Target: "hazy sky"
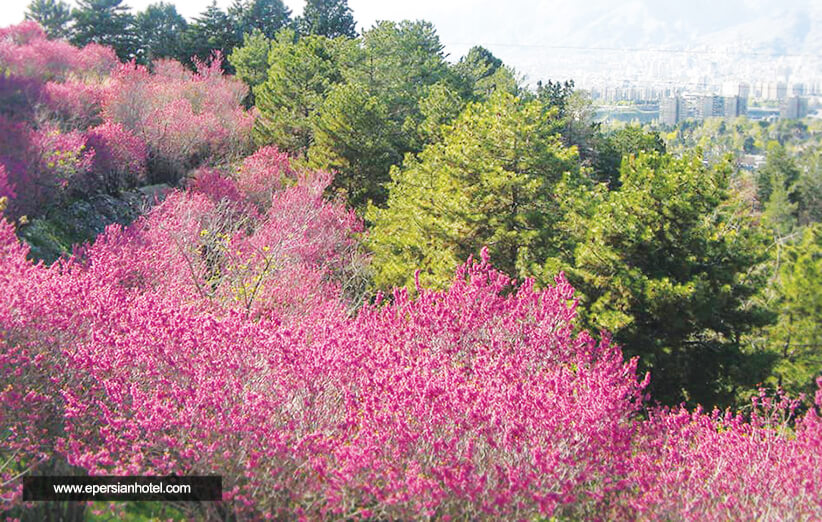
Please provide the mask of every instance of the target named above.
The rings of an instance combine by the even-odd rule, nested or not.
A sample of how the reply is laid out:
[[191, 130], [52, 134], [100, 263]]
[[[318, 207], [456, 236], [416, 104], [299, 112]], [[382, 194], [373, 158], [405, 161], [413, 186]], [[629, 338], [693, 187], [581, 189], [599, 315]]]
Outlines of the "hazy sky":
[[[727, 43], [740, 39], [742, 34], [761, 40], [773, 31], [775, 40], [784, 43], [787, 52], [822, 54], [822, 49], [816, 49], [816, 41], [822, 46], [822, 0], [459, 0], [348, 0], [360, 30], [367, 29], [377, 20], [423, 19], [433, 23], [452, 61], [477, 44], [487, 47], [507, 64], [528, 75], [530, 81], [540, 78], [549, 79], [558, 68], [555, 58], [566, 57], [565, 68], [574, 67], [566, 58], [578, 47], [589, 48], [591, 53], [607, 54], [614, 49], [653, 48], [693, 48], [695, 44], [706, 41]], [[0, 0], [0, 27], [21, 21], [29, 0]], [[165, 0], [174, 4], [179, 12], [190, 19], [202, 12], [211, 0]], [[135, 12], [158, 0], [125, 0]], [[284, 0], [295, 16], [301, 13], [304, 0]], [[793, 36], [802, 31], [803, 40], [783, 42], [782, 35]], [[225, 9], [233, 0], [218, 0], [218, 4]], [[584, 66], [584, 52], [579, 65]]]

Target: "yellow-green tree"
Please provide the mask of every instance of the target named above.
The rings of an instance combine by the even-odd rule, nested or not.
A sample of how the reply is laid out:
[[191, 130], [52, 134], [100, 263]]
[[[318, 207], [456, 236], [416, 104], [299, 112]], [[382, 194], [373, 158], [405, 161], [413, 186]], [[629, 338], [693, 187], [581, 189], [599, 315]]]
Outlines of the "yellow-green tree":
[[822, 226], [815, 224], [802, 230], [797, 241], [780, 247], [777, 259], [777, 276], [774, 287], [776, 296], [774, 306], [779, 313], [778, 322], [767, 330], [767, 341], [769, 349], [779, 357], [771, 381], [793, 394], [801, 392], [811, 393], [815, 388], [814, 380], [822, 374]]
[[407, 155], [402, 167], [392, 169], [387, 208], [370, 207], [367, 217], [373, 224], [370, 244], [373, 252], [377, 286], [410, 285], [415, 269], [421, 269], [420, 279], [427, 285], [442, 286], [450, 280], [455, 267], [487, 245], [494, 265], [515, 275], [529, 275], [557, 250], [555, 236], [560, 207], [555, 189], [565, 173], [575, 173], [577, 168], [577, 150], [562, 145], [556, 129], [560, 124], [555, 111], [546, 111], [539, 101], [525, 102], [503, 91], [495, 91], [486, 103], [471, 103], [443, 133], [442, 140], [429, 145], [417, 156]]

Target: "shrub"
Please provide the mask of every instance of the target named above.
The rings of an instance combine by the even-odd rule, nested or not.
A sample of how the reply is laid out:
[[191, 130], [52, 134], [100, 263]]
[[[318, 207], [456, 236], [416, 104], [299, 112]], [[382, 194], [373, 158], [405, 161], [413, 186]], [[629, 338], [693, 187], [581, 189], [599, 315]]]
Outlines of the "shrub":
[[[53, 186], [60, 191], [72, 186], [81, 185], [97, 160], [96, 151], [87, 144], [87, 137], [81, 132], [76, 130], [67, 132], [62, 132], [58, 129], [46, 126], [34, 132], [32, 145], [39, 155], [38, 161], [30, 167], [39, 171], [39, 182], [44, 188], [49, 189]], [[57, 193], [50, 193], [50, 200], [55, 197]]]
[[146, 181], [147, 171], [147, 147], [140, 139], [119, 124], [108, 122], [89, 130], [86, 135], [89, 147], [93, 149], [95, 153], [93, 163], [90, 170], [91, 181], [97, 190], [103, 190], [113, 195], [124, 189], [133, 187]]
[[4, 165], [0, 164], [0, 201], [2, 198], [6, 198], [6, 203], [0, 207], [4, 208], [7, 204], [9, 199], [13, 199], [16, 195], [14, 191], [14, 186], [10, 182], [7, 174]]
[[39, 102], [42, 104], [43, 118], [59, 122], [64, 129], [86, 129], [92, 126], [102, 124], [100, 113], [102, 100], [104, 95], [104, 87], [98, 84], [88, 83], [77, 80], [69, 80], [63, 83], [57, 82], [47, 82], [43, 87]]
[[270, 207], [273, 194], [296, 179], [296, 174], [291, 166], [288, 154], [280, 151], [274, 146], [265, 146], [246, 158], [239, 169], [237, 179], [237, 187], [262, 211]]
[[73, 46], [65, 40], [49, 40], [42, 28], [35, 22], [27, 21], [0, 30], [0, 69], [7, 74], [38, 79], [42, 81], [63, 81], [72, 75], [83, 77], [89, 76], [98, 79], [108, 74], [118, 62], [112, 50], [98, 44], [90, 44], [81, 49]]
[[[640, 483], [638, 498], [631, 505], [650, 519], [683, 519], [718, 520], [739, 519], [762, 520], [809, 520], [822, 518], [822, 423], [813, 408], [797, 420], [795, 414], [799, 402], [782, 395], [772, 399], [762, 394], [754, 399], [749, 415], [696, 410], [691, 413], [683, 408], [654, 411], [636, 441], [638, 451], [633, 463]], [[819, 379], [815, 407], [822, 408], [822, 379]]]
[[250, 132], [254, 117], [242, 108], [241, 103], [247, 88], [238, 80], [223, 76], [219, 71], [221, 60], [218, 55], [208, 65], [200, 64], [197, 73], [188, 72], [177, 62], [163, 60], [156, 62], [154, 75], [144, 67], [133, 64], [124, 64], [115, 73], [103, 105], [105, 118], [121, 124], [146, 142], [148, 146], [150, 166], [154, 179], [176, 181], [189, 170], [204, 164], [229, 160], [246, 151], [250, 143]]

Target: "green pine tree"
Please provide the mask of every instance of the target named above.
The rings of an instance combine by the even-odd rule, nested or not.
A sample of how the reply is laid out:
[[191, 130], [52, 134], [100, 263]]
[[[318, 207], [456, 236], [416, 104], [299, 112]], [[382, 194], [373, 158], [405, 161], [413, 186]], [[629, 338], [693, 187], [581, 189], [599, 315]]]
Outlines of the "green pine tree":
[[385, 209], [370, 207], [367, 217], [373, 224], [370, 243], [374, 258], [376, 284], [384, 289], [395, 285], [413, 285], [412, 274], [419, 268], [424, 285], [445, 286], [458, 265], [487, 245], [494, 265], [515, 276], [533, 275], [546, 258], [557, 256], [556, 226], [560, 209], [556, 188], [564, 174], [576, 172], [578, 158], [575, 150], [564, 147], [557, 133], [559, 122], [555, 113], [546, 113], [538, 101], [524, 102], [503, 91], [495, 91], [486, 103], [471, 103], [443, 133], [442, 140], [425, 147], [418, 157], [406, 156], [403, 167], [392, 169], [389, 198]]
[[25, 20], [32, 20], [38, 22], [44, 29], [49, 38], [66, 38], [70, 36], [71, 32], [71, 10], [68, 4], [62, 0], [33, 0], [28, 6], [25, 15]]
[[297, 22], [302, 35], [319, 35], [331, 38], [341, 36], [352, 38], [357, 36], [353, 15], [346, 0], [306, 0], [303, 14]]
[[134, 27], [134, 18], [128, 7], [122, 4], [122, 0], [78, 0], [76, 9], [72, 10], [73, 28], [72, 41], [75, 45], [82, 46], [92, 42], [112, 47], [122, 61], [135, 57], [137, 49], [137, 40]]

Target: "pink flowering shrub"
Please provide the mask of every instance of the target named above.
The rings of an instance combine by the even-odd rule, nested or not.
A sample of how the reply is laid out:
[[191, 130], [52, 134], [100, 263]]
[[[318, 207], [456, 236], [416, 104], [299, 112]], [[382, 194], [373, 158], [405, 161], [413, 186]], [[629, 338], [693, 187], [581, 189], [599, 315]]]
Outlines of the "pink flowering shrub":
[[37, 23], [33, 21], [25, 21], [21, 23], [3, 28], [0, 28], [0, 41], [7, 42], [14, 45], [25, 45], [33, 41], [45, 39], [47, 38], [46, 34], [42, 27]]
[[40, 99], [41, 110], [44, 114], [43, 118], [59, 122], [65, 129], [84, 129], [102, 123], [100, 112], [105, 88], [99, 84], [82, 82], [77, 80], [69, 80], [65, 82], [47, 82], [43, 87]]
[[[202, 175], [189, 193], [175, 193], [128, 229], [113, 225], [91, 246], [51, 267], [31, 264], [8, 224], [0, 226], [0, 423], [9, 436], [0, 441], [0, 456], [15, 462], [14, 470], [79, 467], [93, 474], [221, 474], [224, 478], [224, 503], [197, 505], [191, 516], [346, 518], [529, 518], [553, 516], [590, 519], [819, 518], [821, 421], [811, 410], [790, 429], [779, 415], [790, 415], [792, 404], [760, 403], [749, 421], [740, 416], [653, 410], [647, 422], [639, 417], [645, 383], [636, 379], [636, 360], [625, 362], [618, 348], [574, 332], [573, 290], [561, 275], [554, 286], [537, 291], [530, 280], [518, 285], [489, 265], [486, 254], [460, 268], [449, 290], [418, 289], [415, 299], [402, 289], [350, 315], [340, 285], [328, 276], [360, 226], [341, 205], [320, 198], [328, 175], [305, 176], [274, 194], [265, 215], [240, 204], [227, 176]], [[3, 498], [17, 502], [20, 482], [4, 481]]]
[[88, 145], [94, 152], [94, 160], [91, 166], [89, 180], [91, 186], [87, 188], [87, 192], [100, 190], [113, 194], [127, 188], [131, 188], [146, 181], [147, 173], [147, 159], [148, 155], [145, 143], [121, 125], [115, 123], [107, 122], [89, 130], [86, 134]]
[[197, 72], [191, 73], [174, 61], [158, 61], [153, 75], [145, 67], [123, 63], [112, 77], [112, 82], [103, 105], [105, 118], [123, 125], [147, 143], [151, 168], [157, 179], [177, 180], [189, 170], [207, 162], [218, 162], [233, 158], [247, 150], [250, 144], [250, 131], [254, 117], [240, 105], [247, 89], [241, 81], [221, 75], [220, 70], [221, 57], [216, 56], [209, 65], [201, 64]]
[[0, 164], [0, 198], [6, 198], [5, 204], [8, 205], [8, 199], [13, 199], [16, 195], [13, 184], [9, 181], [7, 172], [4, 165]]
[[158, 61], [154, 73], [134, 64], [120, 64], [111, 48], [90, 44], [80, 49], [63, 40], [49, 40], [40, 26], [30, 21], [0, 30], [0, 119], [0, 134], [18, 133], [0, 144], [0, 162], [5, 169], [8, 186], [14, 186], [15, 199], [9, 211], [11, 215], [41, 212], [66, 189], [82, 194], [103, 191], [113, 193], [150, 181], [177, 181], [197, 166], [230, 163], [248, 150], [254, 115], [244, 110], [242, 103], [247, 89], [241, 81], [223, 75], [221, 69], [222, 56], [215, 55], [213, 60], [197, 64], [197, 71], [193, 73], [174, 60]]
[[239, 169], [237, 177], [237, 187], [256, 205], [262, 209], [269, 207], [274, 193], [296, 179], [296, 174], [290, 164], [290, 159], [287, 153], [281, 152], [274, 146], [265, 146], [246, 158]]
[[37, 149], [35, 143], [38, 137], [37, 133], [25, 122], [12, 120], [0, 115], [0, 164], [4, 168], [7, 186], [14, 187], [14, 197], [9, 203], [8, 214], [14, 217], [30, 214], [39, 207], [45, 204], [54, 193], [55, 182], [46, 178], [41, 167], [41, 151]]
[[[128, 229], [113, 227], [76, 261], [66, 261], [51, 269], [26, 265], [22, 248], [6, 245], [16, 297], [2, 296], [2, 328], [14, 339], [5, 352], [18, 354], [24, 338], [26, 353], [39, 353], [38, 365], [4, 365], [3, 384], [11, 382], [15, 368], [23, 368], [45, 409], [29, 424], [55, 437], [51, 446], [31, 437], [4, 441], [4, 453], [19, 448], [31, 463], [39, 460], [26, 449], [35, 447], [40, 459], [60, 459], [94, 473], [223, 473], [230, 509], [246, 515], [303, 513], [308, 516], [404, 516], [473, 513], [477, 516], [571, 512], [607, 502], [621, 486], [635, 428], [632, 422], [642, 385], [634, 377], [635, 361], [625, 364], [617, 348], [572, 334], [571, 288], [560, 277], [556, 287], [536, 292], [529, 282], [511, 294], [508, 279], [484, 262], [465, 265], [448, 292], [423, 291], [415, 301], [399, 291], [390, 305], [368, 307], [350, 319], [339, 306], [340, 295], [311, 276], [310, 265], [293, 268], [303, 279], [277, 280], [283, 308], [295, 305], [289, 297], [314, 298], [296, 317], [278, 312], [273, 303], [261, 314], [248, 313], [245, 301], [210, 302], [203, 299], [181, 257], [180, 239], [201, 227], [208, 199], [181, 195], [171, 197], [143, 221]], [[48, 328], [37, 318], [49, 316]], [[274, 267], [287, 262], [278, 256]]]
[[79, 49], [77, 60], [77, 65], [85, 78], [100, 80], [107, 77], [120, 63], [113, 49], [96, 43], [90, 43]]
[[[822, 423], [813, 408], [792, 427], [790, 423], [799, 402], [782, 396], [773, 399], [763, 395], [754, 399], [752, 410], [749, 416], [731, 413], [673, 410], [655, 411], [643, 428], [636, 445], [641, 448], [633, 462], [640, 481], [640, 495], [631, 504], [652, 519], [680, 519], [721, 520], [738, 519], [761, 520], [819, 520], [822, 515]], [[822, 378], [816, 400], [816, 408], [822, 407]]]
[[99, 78], [108, 74], [117, 63], [116, 56], [112, 50], [97, 44], [91, 44], [81, 49], [73, 46], [69, 42], [62, 40], [49, 40], [43, 30], [36, 22], [26, 21], [18, 25], [0, 29], [0, 70], [6, 74], [39, 79], [43, 81], [64, 81], [71, 75], [83, 77], [89, 76]]
[[45, 189], [52, 190], [46, 200], [54, 199], [54, 191], [66, 190], [70, 185], [76, 185], [87, 176], [96, 160], [96, 151], [88, 146], [86, 136], [79, 131], [62, 132], [55, 128], [45, 127], [36, 131], [33, 135], [33, 148], [39, 152], [39, 160], [30, 167], [39, 170], [39, 184]]
[[0, 74], [0, 116], [16, 120], [33, 120], [37, 111], [38, 102], [42, 99], [44, 86], [40, 80], [18, 76]]
[[245, 203], [245, 198], [238, 188], [236, 182], [231, 178], [225, 175], [218, 169], [210, 167], [201, 167], [193, 172], [190, 178], [189, 186], [190, 192], [201, 193], [208, 196], [214, 203], [224, 201], [234, 203], [241, 206]]

